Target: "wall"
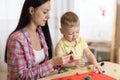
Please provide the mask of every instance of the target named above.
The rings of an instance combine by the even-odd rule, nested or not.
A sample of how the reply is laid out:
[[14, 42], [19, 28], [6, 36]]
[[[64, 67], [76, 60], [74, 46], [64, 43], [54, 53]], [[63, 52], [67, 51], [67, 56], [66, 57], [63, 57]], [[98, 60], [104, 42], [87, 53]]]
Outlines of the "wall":
[[78, 15], [80, 19], [80, 26], [81, 32], [80, 30], [80, 35], [88, 39], [93, 40], [103, 40], [112, 41], [112, 39], [114, 31], [113, 31], [115, 27], [116, 10], [116, 1], [118, 0], [84, 0], [86, 1], [80, 0], [76, 0], [75, 3], [75, 8], [74, 10]]
[[[4, 54], [6, 42], [8, 36], [15, 28], [17, 24], [20, 13], [21, 7], [23, 6], [21, 6], [23, 2], [23, 0], [11, 0], [13, 1], [9, 0], [1, 0], [0, 3], [0, 71], [6, 71], [7, 67], [5, 62], [4, 61]], [[14, 5], [13, 3], [14, 1]]]

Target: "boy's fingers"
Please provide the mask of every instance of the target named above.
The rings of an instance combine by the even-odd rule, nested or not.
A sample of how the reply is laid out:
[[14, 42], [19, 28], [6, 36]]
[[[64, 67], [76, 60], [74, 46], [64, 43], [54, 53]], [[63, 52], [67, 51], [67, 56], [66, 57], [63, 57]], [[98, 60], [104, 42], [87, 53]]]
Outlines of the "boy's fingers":
[[66, 55], [62, 57], [63, 61], [63, 64], [65, 64], [71, 61], [70, 59], [71, 55]]

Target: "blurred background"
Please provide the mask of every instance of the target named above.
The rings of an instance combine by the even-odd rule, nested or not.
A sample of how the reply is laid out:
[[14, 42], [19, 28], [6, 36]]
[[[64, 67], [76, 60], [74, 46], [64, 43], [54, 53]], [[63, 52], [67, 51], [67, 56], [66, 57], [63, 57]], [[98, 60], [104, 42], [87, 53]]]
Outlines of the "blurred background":
[[[68, 11], [73, 11], [79, 16], [80, 20], [80, 29], [81, 27], [80, 36], [84, 37], [88, 43], [91, 50], [95, 55], [98, 61], [102, 61], [104, 60], [111, 61], [116, 63], [120, 63], [120, 54], [119, 50], [120, 46], [120, 0], [51, 0], [51, 10], [50, 15], [49, 26], [53, 43], [54, 46], [54, 48], [57, 42], [61, 37], [62, 36], [59, 30], [60, 26], [60, 18], [62, 14]], [[6, 42], [7, 39], [10, 33], [16, 28], [17, 24], [21, 11], [24, 0], [0, 0], [0, 71], [5, 71], [7, 70], [7, 66], [5, 62], [4, 61], [4, 53]]]

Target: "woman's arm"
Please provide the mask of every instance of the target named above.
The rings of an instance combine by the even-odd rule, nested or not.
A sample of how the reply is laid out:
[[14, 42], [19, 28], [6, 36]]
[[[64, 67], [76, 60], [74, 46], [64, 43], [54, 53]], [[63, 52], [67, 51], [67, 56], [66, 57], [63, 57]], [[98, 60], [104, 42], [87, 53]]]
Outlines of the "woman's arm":
[[28, 63], [26, 62], [29, 62], [25, 60], [28, 60], [25, 58], [29, 57], [29, 59], [31, 55], [27, 54], [29, 55], [25, 56], [26, 54], [24, 50], [25, 45], [24, 47], [22, 43], [21, 45], [21, 41], [18, 40], [13, 38], [14, 39], [10, 39], [7, 45], [7, 51], [8, 49], [7, 55], [7, 59], [8, 63], [7, 61], [8, 69], [8, 76], [10, 80], [33, 80], [33, 79], [35, 80], [42, 77], [47, 76], [50, 72], [54, 70], [52, 64], [51, 65], [50, 61], [47, 61], [42, 64], [36, 66], [32, 66], [32, 61], [30, 60], [28, 61], [31, 61], [31, 67], [28, 67]]

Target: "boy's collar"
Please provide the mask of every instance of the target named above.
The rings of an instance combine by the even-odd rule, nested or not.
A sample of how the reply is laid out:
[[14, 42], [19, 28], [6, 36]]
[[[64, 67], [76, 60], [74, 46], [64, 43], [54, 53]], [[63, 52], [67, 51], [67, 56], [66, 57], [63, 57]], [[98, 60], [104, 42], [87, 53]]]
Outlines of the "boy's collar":
[[[74, 46], [73, 45], [70, 41], [68, 41], [63, 35], [62, 41], [63, 39], [64, 44], [68, 46]], [[76, 45], [74, 45], [75, 46], [78, 44], [78, 39], [76, 39]]]

